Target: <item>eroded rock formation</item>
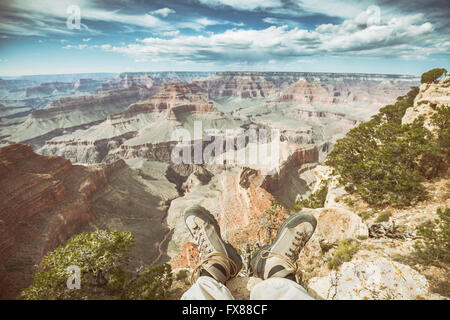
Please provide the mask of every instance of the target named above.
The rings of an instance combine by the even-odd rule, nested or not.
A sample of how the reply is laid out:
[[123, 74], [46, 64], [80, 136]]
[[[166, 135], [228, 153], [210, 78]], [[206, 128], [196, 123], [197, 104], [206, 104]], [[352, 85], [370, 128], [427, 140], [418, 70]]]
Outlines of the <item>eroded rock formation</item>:
[[53, 101], [49, 108], [40, 110], [34, 110], [30, 115], [8, 138], [9, 141], [19, 142], [24, 141], [41, 136], [57, 129], [72, 127], [90, 123], [104, 119], [111, 114], [123, 111], [132, 103], [146, 98], [149, 93], [145, 88], [133, 86], [128, 88], [93, 95], [63, 98]]
[[435, 113], [436, 109], [442, 106], [450, 105], [450, 78], [443, 79], [438, 83], [425, 83], [420, 86], [420, 90], [414, 101], [414, 106], [407, 109], [402, 119], [402, 124], [406, 124], [411, 123], [420, 116], [424, 116], [424, 126], [432, 131], [435, 129], [431, 123], [431, 116]]
[[155, 175], [140, 175], [138, 171], [129, 168], [123, 160], [107, 165], [89, 168], [84, 166], [72, 165], [69, 160], [58, 157], [48, 157], [35, 154], [29, 146], [16, 144], [0, 148], [0, 282], [0, 298], [15, 298], [21, 289], [30, 284], [32, 276], [44, 255], [76, 234], [96, 228], [125, 230], [134, 233], [136, 245], [132, 253], [132, 267], [143, 263], [150, 264], [167, 259], [165, 246], [169, 232], [164, 223], [167, 200], [177, 196], [175, 186], [163, 178], [159, 178]]

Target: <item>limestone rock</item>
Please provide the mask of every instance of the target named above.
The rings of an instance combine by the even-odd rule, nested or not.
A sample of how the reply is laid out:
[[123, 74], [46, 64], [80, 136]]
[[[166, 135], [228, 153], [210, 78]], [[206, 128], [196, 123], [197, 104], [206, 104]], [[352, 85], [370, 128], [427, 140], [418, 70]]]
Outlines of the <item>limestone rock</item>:
[[333, 208], [303, 209], [306, 211], [314, 215], [318, 222], [315, 234], [318, 238], [327, 240], [330, 244], [339, 241], [350, 238], [368, 238], [368, 228], [359, 216], [351, 211], [341, 208], [335, 207]]
[[331, 246], [336, 245], [339, 241], [351, 238], [368, 238], [368, 229], [359, 216], [349, 210], [338, 208], [320, 208], [318, 209], [302, 209], [312, 214], [316, 217], [317, 221], [316, 231], [300, 253], [298, 261], [301, 269], [309, 272], [313, 272], [317, 275], [326, 275], [330, 272], [326, 266], [326, 260], [328, 252], [324, 252], [322, 248], [323, 245]]
[[331, 176], [332, 168], [328, 166], [322, 165], [318, 165], [313, 171], [316, 181], [313, 188], [312, 193], [318, 191], [321, 186], [323, 181], [328, 180], [328, 192], [324, 204], [324, 208], [340, 207], [339, 200], [343, 195], [347, 194], [344, 187], [340, 185], [336, 176]]
[[367, 259], [358, 258], [343, 264], [339, 272], [334, 271], [325, 277], [318, 277], [310, 279], [308, 285], [308, 289], [322, 299], [342, 300], [349, 299], [353, 300], [391, 299], [399, 300], [408, 299], [436, 298], [436, 295], [430, 296], [428, 292], [429, 286], [427, 279], [408, 266], [389, 260], [383, 257], [375, 256]]
[[435, 128], [430, 124], [431, 117], [440, 106], [446, 105], [450, 105], [450, 78], [444, 78], [439, 83], [423, 84], [420, 86], [420, 90], [414, 101], [414, 106], [407, 109], [402, 119], [402, 124], [406, 124], [411, 123], [421, 115], [425, 117], [424, 126], [432, 131]]
[[402, 230], [404, 228], [399, 228], [394, 222], [376, 222], [368, 224], [369, 234], [370, 238], [380, 238], [405, 239], [411, 239], [415, 238], [415, 232], [406, 232]]
[[327, 208], [337, 207], [342, 206], [338, 203], [342, 197], [347, 194], [344, 187], [339, 184], [337, 177], [332, 177], [328, 185], [328, 192], [325, 200], [324, 207]]

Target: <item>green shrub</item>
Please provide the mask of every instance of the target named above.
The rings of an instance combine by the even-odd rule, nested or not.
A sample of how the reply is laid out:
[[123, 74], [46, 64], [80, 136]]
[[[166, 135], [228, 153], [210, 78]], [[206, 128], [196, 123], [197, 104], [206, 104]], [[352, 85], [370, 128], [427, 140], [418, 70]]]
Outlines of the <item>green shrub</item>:
[[375, 222], [379, 223], [381, 222], [385, 222], [389, 221], [389, 220], [392, 215], [391, 211], [388, 210], [380, 212]]
[[[448, 167], [448, 162], [450, 158], [450, 106], [446, 105], [438, 108], [431, 118], [431, 123], [437, 128], [436, 131], [437, 138], [436, 147], [436, 152], [438, 155], [437, 161], [429, 164], [429, 166], [433, 166], [434, 170], [433, 173], [436, 172], [441, 171], [445, 172]], [[424, 162], [429, 159], [423, 159]]]
[[133, 280], [126, 284], [125, 288], [125, 294], [123, 298], [127, 299], [161, 300], [166, 298], [170, 291], [173, 280], [170, 264], [163, 264], [150, 267], [144, 267]]
[[435, 139], [430, 131], [423, 126], [424, 118], [420, 117], [410, 124], [401, 125], [401, 121], [406, 109], [413, 106], [414, 99], [418, 93], [418, 88], [414, 87], [404, 96], [398, 98], [395, 104], [385, 106], [367, 122], [363, 123], [349, 131], [345, 137], [337, 141], [332, 152], [327, 156], [326, 164], [334, 168], [333, 174], [340, 176], [340, 181], [350, 193], [357, 192], [362, 199], [372, 205], [378, 206], [388, 204], [400, 207], [409, 205], [417, 201], [425, 199], [427, 195], [422, 183], [426, 179], [433, 178], [446, 169], [450, 142], [449, 107], [440, 107], [432, 118], [437, 128], [436, 132], [439, 138]]
[[436, 213], [439, 217], [436, 222], [436, 225], [430, 224], [422, 225], [417, 228], [417, 234], [423, 238], [414, 244], [415, 253], [422, 263], [426, 265], [432, 265], [439, 266], [443, 263], [450, 263], [450, 207], [443, 210], [439, 208]]
[[356, 240], [352, 239], [347, 239], [340, 241], [332, 259], [328, 262], [328, 268], [332, 270], [333, 269], [338, 269], [340, 265], [351, 260], [354, 255], [358, 252], [359, 248], [359, 244]]
[[367, 211], [366, 211], [358, 213], [358, 214], [362, 219], [363, 221], [368, 219], [374, 215], [375, 213], [375, 211], [373, 210], [369, 210]]
[[177, 281], [181, 281], [185, 279], [189, 276], [189, 272], [186, 270], [180, 270], [176, 275], [176, 279]]
[[[169, 265], [151, 267], [141, 267], [138, 272], [129, 272], [124, 269], [129, 261], [129, 253], [134, 243], [134, 239], [131, 233], [114, 231], [98, 230], [79, 234], [70, 239], [66, 244], [57, 248], [42, 259], [40, 267], [33, 277], [33, 284], [21, 292], [21, 297], [28, 300], [43, 299], [156, 299], [164, 298], [172, 283], [172, 275]], [[80, 270], [80, 289], [69, 289], [67, 283], [72, 274], [68, 270], [68, 266], [77, 266]]]
[[421, 83], [431, 83], [435, 81], [440, 77], [443, 75], [446, 75], [447, 71], [446, 69], [442, 68], [436, 68], [428, 71], [421, 75]]
[[450, 297], [450, 283], [447, 279], [447, 281], [438, 281], [431, 289], [432, 292], [439, 294], [446, 297]]
[[345, 199], [344, 197], [344, 203], [351, 207], [353, 207], [355, 205], [355, 201], [350, 197], [346, 197]]
[[299, 211], [303, 208], [322, 208], [324, 205], [328, 191], [328, 188], [329, 180], [324, 180], [323, 182], [322, 180], [320, 187], [317, 191], [313, 193], [306, 199], [298, 200], [293, 206], [288, 209], [291, 214]]

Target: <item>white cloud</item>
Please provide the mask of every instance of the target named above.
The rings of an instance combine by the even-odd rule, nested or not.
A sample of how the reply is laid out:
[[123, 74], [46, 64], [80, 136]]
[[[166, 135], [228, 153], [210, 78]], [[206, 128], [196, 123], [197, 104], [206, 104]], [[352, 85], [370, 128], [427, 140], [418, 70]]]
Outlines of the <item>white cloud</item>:
[[176, 13], [176, 11], [172, 9], [165, 7], [167, 8], [162, 8], [157, 10], [151, 11], [150, 14], [154, 15], [158, 15], [163, 17], [167, 17], [170, 14]]
[[344, 0], [329, 0], [325, 1], [309, 0], [294, 0], [293, 2], [297, 4], [301, 8], [309, 12], [315, 13], [319, 13], [331, 16], [334, 16], [346, 18], [353, 18], [363, 10], [369, 6], [373, 1], [369, 0], [352, 1]]
[[204, 17], [205, 18], [200, 18], [195, 20], [195, 23], [200, 24], [202, 26], [207, 26], [220, 24], [222, 23], [216, 20], [212, 20]]
[[139, 15], [135, 15], [121, 14], [115, 11], [107, 11], [92, 9], [85, 9], [82, 14], [86, 19], [115, 22], [130, 24], [143, 27], [158, 27], [166, 24], [161, 21], [161, 20], [149, 14]]
[[[315, 56], [388, 57], [397, 57], [404, 58], [417, 56], [417, 59], [434, 54], [448, 54], [450, 50], [450, 37], [443, 38], [435, 34], [432, 24], [424, 21], [421, 15], [397, 17], [375, 23], [365, 11], [352, 20], [347, 20], [340, 24], [329, 24], [321, 25], [313, 30], [307, 30], [285, 26], [274, 26], [261, 30], [253, 30], [233, 29], [220, 33], [212, 33], [208, 35], [188, 36], [182, 35], [169, 39], [154, 37], [139, 40], [135, 43], [124, 46], [111, 46], [103, 50], [121, 53], [137, 59], [145, 58], [164, 61], [188, 61], [205, 63], [213, 61], [218, 61], [231, 64], [236, 63], [253, 64], [266, 62], [270, 60], [287, 61], [300, 61], [304, 63], [311, 63], [310, 59], [302, 59], [302, 57]], [[211, 22], [204, 20], [206, 25]]]
[[188, 21], [180, 22], [176, 24], [177, 27], [183, 29], [183, 28], [187, 29], [191, 29], [196, 31], [198, 32], [203, 31], [206, 27], [214, 25], [230, 25], [237, 26], [241, 27], [245, 25], [244, 23], [237, 23], [229, 21], [223, 20], [216, 20], [210, 19], [206, 17], [201, 17], [203, 18], [198, 18], [194, 20]]
[[[114, 11], [108, 11], [95, 7], [93, 2], [86, 0], [64, 0], [52, 1], [51, 5], [45, 0], [35, 0], [31, 1], [21, 0], [16, 0], [4, 5], [8, 10], [16, 12], [14, 18], [0, 21], [0, 30], [5, 33], [14, 35], [43, 36], [54, 33], [65, 34], [70, 35], [74, 34], [74, 30], [69, 30], [66, 26], [66, 21], [68, 17], [67, 8], [71, 5], [76, 5], [81, 8], [81, 21], [91, 20], [120, 23], [126, 25], [128, 25], [167, 31], [175, 29], [171, 25], [150, 14], [128, 14], [122, 13], [118, 10]], [[94, 35], [100, 31], [89, 29], [85, 23], [84, 23], [81, 30]], [[168, 13], [167, 8], [163, 8], [162, 11], [156, 10], [160, 16]], [[80, 30], [75, 30], [78, 34]]]
[[267, 17], [263, 19], [264, 22], [275, 25], [283, 25], [282, 20], [282, 19], [275, 18], [269, 17]]
[[67, 49], [76, 49], [81, 50], [86, 48], [88, 46], [85, 44], [80, 44], [78, 45], [67, 45], [62, 48]]
[[181, 32], [179, 30], [175, 30], [173, 31], [163, 32], [162, 35], [167, 37], [171, 37], [176, 36]]
[[90, 38], [85, 38], [81, 40], [84, 42], [88, 42], [92, 39]]
[[[355, 16], [374, 2], [373, 0], [328, 0], [324, 1], [312, 0], [292, 0], [288, 1], [280, 0], [199, 0], [199, 2], [212, 7], [229, 6], [237, 10], [250, 11], [263, 10], [270, 14], [278, 13], [290, 16], [302, 16], [309, 15], [313, 13], [318, 13], [330, 16], [345, 18], [351, 18]], [[272, 23], [279, 25], [282, 23]]]
[[272, 17], [267, 17], [262, 20], [265, 22], [272, 25], [278, 25], [282, 26], [285, 25], [293, 28], [301, 26], [298, 24], [300, 23], [291, 20], [285, 19], [276, 18]]
[[221, 6], [229, 6], [239, 10], [253, 10], [259, 8], [281, 7], [281, 0], [199, 0], [200, 3], [210, 6], [214, 7]]

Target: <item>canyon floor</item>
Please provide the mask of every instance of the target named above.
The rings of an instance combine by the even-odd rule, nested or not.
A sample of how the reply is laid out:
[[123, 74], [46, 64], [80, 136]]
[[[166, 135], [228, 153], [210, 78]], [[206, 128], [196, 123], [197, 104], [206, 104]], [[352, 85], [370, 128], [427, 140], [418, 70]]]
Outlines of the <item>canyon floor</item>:
[[[183, 213], [193, 204], [201, 204], [217, 218], [224, 239], [237, 247], [245, 259], [247, 247], [254, 248], [270, 239], [268, 212], [278, 224], [288, 216], [288, 208], [318, 189], [321, 181], [329, 177], [329, 168], [322, 165], [334, 142], [359, 123], [369, 120], [382, 106], [392, 103], [412, 86], [419, 84], [419, 79], [408, 76], [386, 75], [272, 72], [262, 73], [238, 72], [204, 73], [128, 73], [116, 75], [97, 75], [92, 79], [74, 79], [70, 82], [35, 82], [26, 79], [0, 80], [0, 298], [15, 298], [19, 292], [30, 284], [32, 275], [44, 255], [80, 232], [99, 228], [131, 231], [137, 240], [132, 255], [131, 267], [169, 262], [176, 273], [195, 266], [196, 249], [184, 224]], [[357, 202], [351, 205], [351, 198], [335, 183], [329, 190], [324, 208], [308, 209], [319, 221], [318, 230], [301, 254], [305, 288], [319, 299], [444, 299], [432, 289], [447, 279], [448, 271], [421, 268], [406, 262], [414, 238], [397, 239], [369, 237], [369, 226], [373, 219], [363, 220], [359, 215], [369, 209]], [[429, 188], [435, 192], [435, 198], [405, 210], [390, 209], [393, 213], [390, 221], [411, 230], [424, 219], [432, 218], [437, 207], [449, 207], [448, 177], [430, 183]], [[326, 263], [335, 250], [333, 244], [349, 238], [361, 241], [362, 249], [338, 271], [327, 270]], [[237, 298], [248, 299], [249, 288], [258, 282], [245, 269], [229, 284]], [[252, 142], [250, 137], [238, 139], [244, 132], [277, 132]], [[182, 139], [184, 163], [176, 163], [172, 157]], [[188, 283], [176, 280], [174, 299], [178, 298]], [[258, 151], [258, 161], [248, 161], [254, 150]], [[324, 251], [323, 243], [329, 244], [331, 249]], [[238, 151], [247, 160], [242, 163]], [[202, 153], [196, 158], [199, 145]]]

